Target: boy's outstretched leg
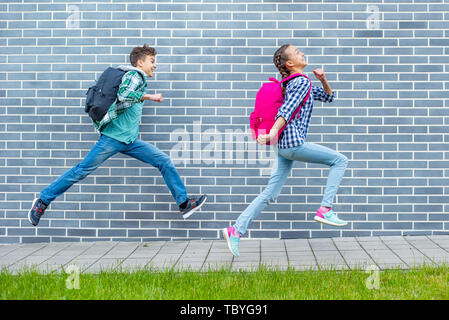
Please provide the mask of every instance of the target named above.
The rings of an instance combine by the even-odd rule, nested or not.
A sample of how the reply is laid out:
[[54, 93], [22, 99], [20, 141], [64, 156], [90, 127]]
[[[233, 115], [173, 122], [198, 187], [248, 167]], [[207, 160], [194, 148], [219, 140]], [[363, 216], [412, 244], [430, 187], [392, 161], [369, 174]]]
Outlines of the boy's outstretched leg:
[[123, 144], [118, 141], [103, 135], [93, 147], [82, 162], [77, 165], [66, 172], [41, 192], [39, 198], [34, 199], [32, 206], [28, 213], [28, 218], [31, 224], [35, 226], [39, 223], [41, 217], [49, 205], [54, 199], [62, 194], [74, 184], [83, 179], [102, 164], [106, 160], [113, 155], [121, 151]]
[[198, 197], [188, 198], [186, 188], [175, 167], [169, 156], [151, 144], [138, 139], [127, 147], [122, 153], [130, 156], [156, 167], [161, 173], [167, 186], [176, 202], [179, 207], [179, 211], [184, 219], [188, 218], [204, 204], [207, 199], [207, 195], [202, 195]]

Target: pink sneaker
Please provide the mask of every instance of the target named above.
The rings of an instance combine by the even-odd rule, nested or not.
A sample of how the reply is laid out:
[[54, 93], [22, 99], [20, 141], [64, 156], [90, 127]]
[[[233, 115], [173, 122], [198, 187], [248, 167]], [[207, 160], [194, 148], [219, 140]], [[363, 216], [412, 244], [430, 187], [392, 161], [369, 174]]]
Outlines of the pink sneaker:
[[339, 227], [347, 226], [347, 222], [343, 220], [339, 219], [332, 209], [326, 212], [320, 208], [317, 212], [316, 216], [315, 216], [314, 220], [321, 223]]
[[228, 246], [229, 249], [234, 256], [239, 257], [238, 244], [239, 246], [240, 237], [235, 230], [235, 228], [231, 226], [231, 227], [226, 228], [222, 229], [222, 233], [224, 237], [224, 238], [227, 242]]

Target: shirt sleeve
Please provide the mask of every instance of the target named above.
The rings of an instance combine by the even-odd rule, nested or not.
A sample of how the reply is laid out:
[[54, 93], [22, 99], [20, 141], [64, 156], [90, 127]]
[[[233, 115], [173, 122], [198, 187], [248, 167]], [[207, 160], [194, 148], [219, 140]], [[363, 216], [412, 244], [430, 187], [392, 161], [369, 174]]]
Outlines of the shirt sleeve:
[[305, 98], [311, 85], [308, 79], [304, 77], [299, 77], [287, 84], [287, 91], [286, 89], [287, 98], [281, 106], [276, 116], [276, 121], [281, 115], [288, 123], [291, 117], [296, 109]]
[[314, 101], [315, 100], [326, 102], [331, 102], [334, 100], [335, 96], [335, 92], [333, 89], [332, 95], [330, 95], [327, 93], [325, 91], [322, 87], [314, 86], [312, 86], [312, 92]]
[[119, 101], [124, 102], [139, 102], [142, 98], [145, 92], [137, 89], [142, 85], [142, 77], [135, 71], [130, 71], [125, 74], [122, 79], [117, 95]]

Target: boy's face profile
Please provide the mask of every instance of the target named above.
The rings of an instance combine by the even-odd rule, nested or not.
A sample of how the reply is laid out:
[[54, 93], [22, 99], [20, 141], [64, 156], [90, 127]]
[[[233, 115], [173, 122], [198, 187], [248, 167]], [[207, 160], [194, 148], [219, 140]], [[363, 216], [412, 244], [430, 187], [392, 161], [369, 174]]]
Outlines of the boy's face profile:
[[145, 72], [145, 73], [148, 77], [152, 77], [153, 73], [156, 68], [155, 56], [150, 55], [146, 55], [144, 59], [143, 60], [141, 59], [137, 60], [136, 67], [137, 67]]

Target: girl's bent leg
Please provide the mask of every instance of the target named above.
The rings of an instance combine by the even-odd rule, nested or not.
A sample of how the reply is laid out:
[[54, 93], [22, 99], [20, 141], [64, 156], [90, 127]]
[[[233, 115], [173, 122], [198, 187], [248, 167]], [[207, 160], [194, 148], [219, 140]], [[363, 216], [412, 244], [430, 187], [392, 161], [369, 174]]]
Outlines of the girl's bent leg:
[[329, 166], [330, 168], [326, 186], [321, 206], [332, 207], [333, 202], [348, 164], [348, 160], [346, 156], [336, 151], [321, 145], [306, 142], [301, 146], [294, 148], [294, 151], [289, 158], [295, 160], [306, 162], [324, 164]]

